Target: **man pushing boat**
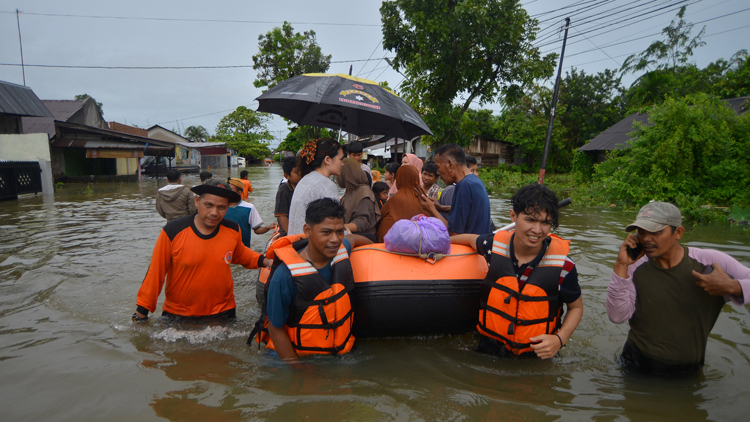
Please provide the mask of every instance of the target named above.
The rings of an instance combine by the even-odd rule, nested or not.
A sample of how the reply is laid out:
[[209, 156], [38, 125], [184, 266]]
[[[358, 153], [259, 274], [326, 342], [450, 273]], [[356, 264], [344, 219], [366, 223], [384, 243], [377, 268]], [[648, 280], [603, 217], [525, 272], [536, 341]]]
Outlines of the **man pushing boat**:
[[[507, 357], [521, 356], [528, 357], [551, 358], [564, 346], [580, 322], [583, 312], [583, 303], [575, 265], [568, 255], [570, 242], [549, 232], [558, 225], [558, 202], [554, 193], [544, 185], [534, 184], [525, 186], [518, 190], [512, 199], [511, 219], [516, 224], [515, 231], [500, 231], [483, 235], [462, 234], [451, 237], [451, 242], [470, 246], [486, 258], [489, 268], [480, 293], [480, 307], [478, 328], [480, 339], [477, 351]], [[563, 320], [563, 303], [568, 309]]]
[[617, 324], [629, 322], [630, 328], [619, 362], [621, 366], [651, 373], [673, 374], [699, 370], [704, 364], [708, 336], [726, 302], [742, 305], [750, 302], [750, 270], [725, 253], [714, 250], [682, 246], [679, 242], [686, 229], [681, 224], [681, 213], [676, 206], [663, 202], [652, 202], [641, 208], [634, 222], [624, 229], [629, 232], [637, 230], [636, 234], [629, 234], [620, 248], [607, 291], [607, 313], [611, 321]]
[[[267, 348], [274, 349], [282, 359], [293, 362], [298, 361], [298, 356], [310, 354], [337, 354], [349, 352], [353, 348], [355, 338], [351, 333], [353, 314], [349, 292], [355, 287], [349, 256], [352, 248], [372, 243], [369, 239], [356, 235], [344, 236], [344, 210], [338, 201], [330, 198], [323, 198], [311, 202], [306, 209], [304, 229], [304, 236], [295, 236], [300, 240], [274, 251], [276, 259], [268, 282], [266, 286], [264, 312], [256, 328], [267, 327], [260, 335], [257, 341], [267, 343]], [[249, 338], [253, 339], [258, 331], [254, 331]]]
[[223, 219], [231, 203], [236, 203], [241, 200], [240, 195], [229, 189], [227, 183], [217, 179], [209, 179], [203, 184], [191, 188], [195, 196], [196, 214], [185, 216], [166, 224], [158, 237], [148, 271], [138, 292], [136, 312], [132, 315], [135, 322], [147, 321], [149, 312], [155, 311], [158, 298], [166, 282], [163, 316], [174, 317], [223, 317], [234, 318], [236, 314], [233, 283], [230, 263], [241, 264], [247, 268], [256, 269], [264, 265], [270, 266], [272, 261], [243, 245], [239, 226], [235, 222]]

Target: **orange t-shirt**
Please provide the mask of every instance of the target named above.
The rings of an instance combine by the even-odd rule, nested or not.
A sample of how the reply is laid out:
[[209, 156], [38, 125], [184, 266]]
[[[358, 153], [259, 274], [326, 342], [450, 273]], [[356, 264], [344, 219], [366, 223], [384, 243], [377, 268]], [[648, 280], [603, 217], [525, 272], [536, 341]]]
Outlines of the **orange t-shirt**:
[[199, 316], [214, 315], [235, 308], [234, 289], [230, 263], [240, 264], [248, 268], [255, 269], [262, 265], [262, 255], [244, 246], [242, 242], [239, 226], [234, 222], [224, 219], [211, 235], [203, 235], [196, 229], [194, 222], [195, 215], [178, 218], [164, 226], [155, 245], [149, 269], [138, 292], [137, 305], [146, 308], [151, 312], [155, 311], [158, 298], [166, 281], [163, 311], [182, 316]]
[[244, 186], [242, 199], [247, 199], [249, 194], [253, 191], [252, 185], [250, 181], [246, 179], [240, 179], [242, 182]]

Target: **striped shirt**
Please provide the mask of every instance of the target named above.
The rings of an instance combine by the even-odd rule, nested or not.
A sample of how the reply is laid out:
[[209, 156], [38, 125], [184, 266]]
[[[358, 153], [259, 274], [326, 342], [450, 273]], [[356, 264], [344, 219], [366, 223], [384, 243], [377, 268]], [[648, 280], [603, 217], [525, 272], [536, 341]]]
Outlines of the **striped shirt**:
[[[571, 303], [577, 300], [581, 295], [581, 290], [578, 281], [578, 276], [574, 261], [568, 256], [550, 256], [544, 257], [550, 242], [550, 237], [546, 238], [538, 255], [530, 262], [520, 265], [513, 251], [513, 244], [514, 234], [511, 238], [509, 249], [509, 254], [512, 258], [514, 269], [519, 282], [519, 290], [523, 288], [525, 284], [535, 267], [539, 265], [543, 258], [547, 261], [560, 261], [555, 263], [563, 266], [558, 282], [559, 288], [559, 298], [564, 303]], [[476, 245], [477, 253], [483, 255], [489, 266], [494, 238], [494, 234], [490, 233], [485, 235], [481, 235], [477, 238]]]

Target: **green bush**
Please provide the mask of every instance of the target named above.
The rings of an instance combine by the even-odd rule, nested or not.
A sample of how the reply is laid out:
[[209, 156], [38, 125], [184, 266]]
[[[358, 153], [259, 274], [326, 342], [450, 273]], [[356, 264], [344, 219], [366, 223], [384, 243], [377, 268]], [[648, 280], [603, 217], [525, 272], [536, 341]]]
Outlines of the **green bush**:
[[[581, 202], [592, 204], [620, 204], [632, 207], [638, 207], [652, 200], [673, 202], [680, 207], [691, 210], [712, 209], [703, 205], [723, 206], [748, 205], [750, 201], [750, 113], [738, 116], [722, 102], [705, 94], [699, 94], [681, 99], [669, 98], [662, 104], [649, 110], [651, 126], [638, 125], [632, 136], [632, 148], [609, 152], [607, 161], [596, 166], [591, 182], [579, 194]], [[707, 214], [714, 215], [714, 210], [707, 213], [696, 212], [695, 219], [703, 220]]]

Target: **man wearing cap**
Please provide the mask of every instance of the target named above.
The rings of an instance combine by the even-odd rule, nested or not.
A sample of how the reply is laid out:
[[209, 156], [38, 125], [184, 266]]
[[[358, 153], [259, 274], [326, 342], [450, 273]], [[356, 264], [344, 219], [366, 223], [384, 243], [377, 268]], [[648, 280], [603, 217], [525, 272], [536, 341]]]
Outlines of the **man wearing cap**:
[[678, 373], [695, 371], [703, 367], [708, 336], [726, 302], [742, 305], [750, 302], [750, 270], [725, 253], [714, 250], [682, 246], [679, 242], [686, 229], [681, 224], [681, 213], [672, 203], [654, 202], [641, 208], [635, 222], [625, 228], [627, 232], [638, 231], [629, 234], [620, 248], [608, 288], [606, 308], [610, 320], [617, 324], [629, 322], [630, 328], [619, 362], [621, 366], [651, 373]]
[[195, 318], [206, 317], [234, 318], [236, 314], [230, 263], [239, 264], [251, 269], [256, 269], [263, 265], [270, 266], [273, 262], [243, 245], [238, 223], [223, 219], [230, 205], [240, 201], [240, 195], [230, 189], [227, 183], [216, 179], [209, 179], [203, 184], [190, 188], [195, 195], [196, 214], [183, 217], [166, 224], [162, 230], [156, 243], [148, 271], [138, 292], [136, 313], [132, 316], [134, 321], [146, 321], [149, 312], [155, 312], [158, 298], [166, 282], [164, 303], [162, 316]]

